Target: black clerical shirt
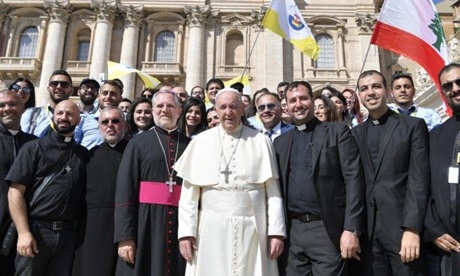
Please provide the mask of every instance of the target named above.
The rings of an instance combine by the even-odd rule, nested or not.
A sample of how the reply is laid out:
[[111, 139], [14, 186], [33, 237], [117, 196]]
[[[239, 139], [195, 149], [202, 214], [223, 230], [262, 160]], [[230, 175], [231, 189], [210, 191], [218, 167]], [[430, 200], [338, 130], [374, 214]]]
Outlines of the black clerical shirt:
[[[289, 183], [287, 188], [288, 204], [288, 211], [296, 214], [311, 214], [318, 215], [320, 214], [319, 207], [313, 180], [313, 147], [312, 142], [314, 130], [319, 121], [315, 117], [306, 124], [307, 125], [297, 126], [294, 130], [290, 160], [289, 161]], [[307, 126], [302, 130], [298, 129]]]
[[[87, 156], [87, 150], [83, 147], [76, 144], [74, 138], [68, 139], [54, 131], [50, 135], [37, 139], [25, 144], [21, 149], [9, 172], [5, 179], [10, 183], [19, 183], [26, 186], [25, 198], [29, 219], [53, 221], [74, 221], [78, 219], [82, 210], [84, 200], [85, 182], [86, 177], [85, 172], [85, 164]], [[43, 179], [52, 173], [56, 167], [56, 163], [61, 165], [57, 167], [61, 170], [56, 176], [43, 190], [39, 195], [34, 204], [30, 204], [32, 198], [39, 186], [43, 183]]]
[[370, 117], [368, 119], [372, 121], [368, 124], [367, 132], [366, 137], [367, 135], [367, 141], [369, 153], [371, 158], [373, 167], [375, 168], [378, 157], [380, 140], [383, 136], [385, 128], [385, 125], [388, 119], [394, 112], [389, 108], [384, 115], [377, 119], [373, 119]]

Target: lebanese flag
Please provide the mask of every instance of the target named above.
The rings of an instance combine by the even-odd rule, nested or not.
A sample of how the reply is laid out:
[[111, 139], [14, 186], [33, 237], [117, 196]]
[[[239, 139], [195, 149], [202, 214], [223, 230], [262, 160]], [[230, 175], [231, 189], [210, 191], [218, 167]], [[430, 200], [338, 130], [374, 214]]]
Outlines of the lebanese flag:
[[[440, 19], [432, 0], [386, 0], [382, 8], [377, 22], [374, 29], [370, 43], [404, 56], [416, 62], [423, 67], [436, 85], [443, 101], [445, 100], [438, 81], [438, 74], [443, 67], [449, 62], [447, 45]], [[446, 104], [447, 112], [451, 115], [450, 108]]]

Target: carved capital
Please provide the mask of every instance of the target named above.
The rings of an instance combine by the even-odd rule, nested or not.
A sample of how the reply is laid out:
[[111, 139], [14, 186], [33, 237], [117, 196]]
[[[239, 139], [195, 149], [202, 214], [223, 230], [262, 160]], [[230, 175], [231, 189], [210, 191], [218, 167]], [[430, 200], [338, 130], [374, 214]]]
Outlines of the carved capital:
[[372, 15], [368, 13], [364, 14], [360, 13], [356, 13], [355, 16], [355, 21], [360, 31], [366, 33], [371, 33], [377, 20], [374, 15]]
[[131, 26], [140, 27], [142, 20], [144, 16], [143, 6], [136, 6], [130, 5], [128, 6], [123, 6], [122, 5], [121, 10], [125, 18], [125, 22], [126, 26]]
[[91, 0], [91, 7], [94, 11], [97, 17], [97, 21], [104, 21], [112, 23], [117, 14], [117, 2], [115, 1], [110, 1], [108, 2], [104, 0]]
[[420, 67], [420, 68], [417, 69], [416, 74], [417, 74], [416, 81], [419, 87], [425, 87], [433, 84], [431, 79], [425, 69]]
[[212, 10], [210, 6], [209, 5], [201, 6], [193, 6], [185, 5], [184, 7], [184, 11], [186, 15], [187, 24], [190, 26], [203, 26], [203, 24], [210, 20], [214, 20], [216, 19], [219, 12], [218, 10]]
[[455, 37], [451, 37], [451, 39], [447, 42], [449, 51], [449, 55], [451, 60], [455, 60], [459, 58], [460, 57], [459, 40]]
[[53, 1], [45, 1], [45, 8], [47, 12], [50, 17], [51, 21], [58, 21], [67, 22], [74, 7], [67, 2], [69, 1], [60, 1], [57, 0]]
[[0, 3], [0, 24], [4, 22], [6, 16], [9, 14], [10, 8], [9, 6], [3, 3]]
[[260, 6], [258, 10], [251, 10], [251, 23], [254, 25], [252, 26], [258, 30], [263, 30], [262, 22], [266, 12], [267, 8], [263, 6]]

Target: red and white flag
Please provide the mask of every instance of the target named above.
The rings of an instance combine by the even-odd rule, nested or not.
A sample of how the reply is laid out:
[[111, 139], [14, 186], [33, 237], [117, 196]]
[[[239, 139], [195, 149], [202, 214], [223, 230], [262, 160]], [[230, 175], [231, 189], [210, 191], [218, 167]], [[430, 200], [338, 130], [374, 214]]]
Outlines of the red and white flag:
[[[440, 19], [432, 0], [386, 0], [382, 8], [371, 39], [371, 43], [404, 56], [416, 62], [424, 68], [433, 81], [441, 92], [437, 77], [440, 71], [449, 61], [447, 45]], [[441, 94], [443, 101], [444, 99], [442, 92]]]

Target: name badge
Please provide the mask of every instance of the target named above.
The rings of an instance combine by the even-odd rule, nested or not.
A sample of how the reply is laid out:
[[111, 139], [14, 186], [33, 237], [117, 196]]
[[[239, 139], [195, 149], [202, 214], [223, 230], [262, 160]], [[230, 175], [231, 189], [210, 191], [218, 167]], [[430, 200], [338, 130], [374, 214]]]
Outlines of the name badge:
[[459, 167], [455, 167], [451, 166], [450, 168], [449, 166], [448, 181], [451, 184], [458, 184], [459, 172]]

